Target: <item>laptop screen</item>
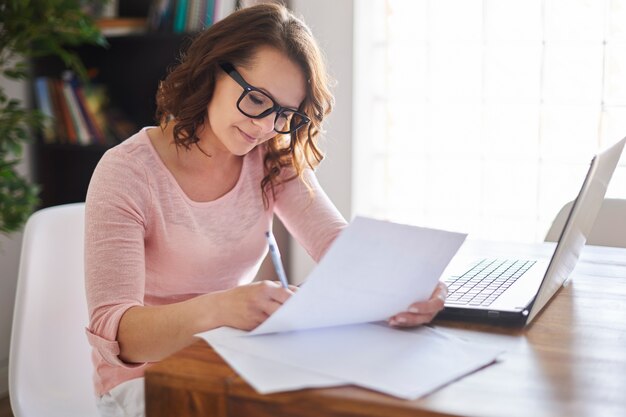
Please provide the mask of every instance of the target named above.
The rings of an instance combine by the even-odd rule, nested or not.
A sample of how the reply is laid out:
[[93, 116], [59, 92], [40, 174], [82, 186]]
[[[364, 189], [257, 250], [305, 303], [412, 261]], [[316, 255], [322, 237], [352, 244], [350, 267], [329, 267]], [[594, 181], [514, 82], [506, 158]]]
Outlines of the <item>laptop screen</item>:
[[575, 266], [588, 236], [592, 229], [596, 218], [602, 204], [607, 188], [621, 155], [626, 141], [626, 137], [612, 146], [596, 155], [591, 162], [590, 166], [578, 196], [574, 202], [539, 290], [533, 302], [527, 321], [528, 324], [533, 320], [562, 285], [567, 281]]

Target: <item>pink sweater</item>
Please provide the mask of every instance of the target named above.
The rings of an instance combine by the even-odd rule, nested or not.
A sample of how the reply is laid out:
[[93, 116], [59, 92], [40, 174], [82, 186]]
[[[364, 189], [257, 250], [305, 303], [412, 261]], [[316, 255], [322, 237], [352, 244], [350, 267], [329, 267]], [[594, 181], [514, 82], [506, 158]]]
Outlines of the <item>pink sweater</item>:
[[126, 310], [132, 306], [161, 305], [182, 301], [204, 293], [232, 288], [252, 281], [267, 251], [264, 232], [271, 228], [272, 216], [275, 212], [288, 230], [316, 261], [320, 259], [346, 223], [320, 187], [312, 171], [307, 171], [306, 175], [314, 191], [313, 198], [300, 180], [290, 181], [278, 191], [275, 201], [271, 201], [269, 210], [265, 210], [261, 196], [260, 183], [263, 176], [262, 149], [258, 147], [245, 156], [240, 178], [232, 190], [215, 201], [197, 202], [188, 198], [161, 160], [144, 129], [109, 151], [100, 161], [92, 177], [86, 201], [85, 244], [86, 289], [90, 319], [87, 337], [93, 348], [92, 357], [95, 369], [95, 391], [101, 396], [120, 383], [143, 375], [145, 364], [126, 364], [119, 359], [120, 350], [116, 337], [120, 319]]

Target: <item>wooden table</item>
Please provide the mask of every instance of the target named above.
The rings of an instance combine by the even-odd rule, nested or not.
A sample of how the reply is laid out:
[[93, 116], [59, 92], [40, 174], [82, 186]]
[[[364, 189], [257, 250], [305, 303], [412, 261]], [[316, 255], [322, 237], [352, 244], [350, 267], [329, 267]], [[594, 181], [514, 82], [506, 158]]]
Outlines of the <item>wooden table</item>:
[[[498, 328], [472, 324], [450, 323], [434, 323], [438, 329], [476, 342], [501, 346], [507, 351], [500, 362], [453, 383], [423, 398], [413, 401], [406, 401], [352, 386], [323, 389], [313, 389], [269, 395], [259, 395], [227, 365], [205, 342], [200, 341], [148, 369], [146, 373], [146, 397], [147, 417], [236, 416], [477, 416], [586, 416], [626, 416], [626, 249], [586, 247], [575, 271], [573, 282], [562, 290], [532, 325], [525, 329]], [[528, 251], [545, 255], [550, 249], [549, 245], [535, 245]], [[513, 247], [493, 246], [504, 253]]]

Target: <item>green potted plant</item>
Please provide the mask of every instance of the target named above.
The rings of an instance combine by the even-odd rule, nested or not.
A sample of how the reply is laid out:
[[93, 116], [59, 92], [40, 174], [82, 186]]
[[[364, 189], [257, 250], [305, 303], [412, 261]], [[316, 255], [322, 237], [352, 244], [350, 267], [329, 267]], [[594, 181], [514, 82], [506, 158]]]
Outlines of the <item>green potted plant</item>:
[[[105, 47], [106, 41], [92, 19], [81, 9], [89, 1], [81, 0], [0, 0], [0, 74], [9, 80], [25, 80], [29, 77], [28, 62], [33, 58], [44, 56], [57, 56], [71, 69], [84, 78], [86, 73], [84, 66], [72, 48], [81, 44], [99, 44]], [[17, 172], [16, 167], [22, 158], [24, 145], [42, 125], [43, 116], [39, 111], [28, 108], [20, 100], [8, 97], [2, 85], [0, 85], [0, 233], [6, 234], [19, 230], [38, 203], [38, 187], [27, 180]]]

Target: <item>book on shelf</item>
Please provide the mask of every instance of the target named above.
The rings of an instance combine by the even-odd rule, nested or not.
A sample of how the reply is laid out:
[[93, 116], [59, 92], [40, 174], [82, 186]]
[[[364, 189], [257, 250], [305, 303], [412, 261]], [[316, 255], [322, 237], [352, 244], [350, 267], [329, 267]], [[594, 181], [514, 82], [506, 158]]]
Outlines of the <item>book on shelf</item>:
[[109, 143], [110, 136], [107, 132], [107, 125], [106, 110], [108, 106], [108, 98], [107, 89], [101, 84], [89, 83], [82, 86], [82, 91], [86, 107], [92, 117], [97, 130], [99, 139], [105, 144]]
[[44, 116], [44, 119], [42, 123], [42, 135], [45, 143], [50, 143], [54, 142], [55, 135], [54, 122], [55, 117], [53, 111], [53, 105], [51, 101], [50, 93], [47, 80], [45, 77], [37, 77], [35, 80], [35, 96], [38, 108]]
[[68, 134], [63, 121], [63, 115], [61, 109], [61, 105], [54, 80], [46, 77], [41, 77], [45, 79], [48, 89], [52, 110], [53, 118], [52, 123], [55, 135], [55, 137], [46, 143], [67, 143]]
[[72, 89], [71, 81], [73, 77], [73, 73], [65, 72], [62, 79], [62, 86], [63, 92], [71, 118], [72, 125], [76, 132], [77, 142], [84, 145], [92, 143], [93, 139], [89, 131], [85, 120], [82, 114], [73, 87]]
[[188, 2], [188, 0], [177, 0], [176, 5], [174, 18], [173, 33], [180, 33], [184, 32], [186, 21], [186, 17]]
[[104, 133], [97, 121], [93, 110], [90, 108], [85, 96], [82, 84], [74, 77], [70, 81], [71, 86], [83, 119], [89, 132], [90, 142], [105, 145], [106, 143], [106, 138]]
[[154, 0], [151, 5], [148, 16], [148, 30], [154, 32], [171, 32], [173, 27], [174, 0]]
[[60, 118], [56, 121], [60, 126], [59, 131], [65, 133], [65, 136], [61, 136], [59, 139], [61, 143], [68, 143], [73, 144], [78, 143], [77, 133], [70, 113], [69, 105], [65, 96], [63, 87], [65, 83], [60, 79], [52, 79], [50, 80], [56, 99], [55, 101], [58, 106]]
[[211, 0], [188, 0], [187, 14], [185, 23], [184, 32], [195, 32], [203, 29], [205, 24], [205, 20], [207, 5]]
[[236, 10], [237, 0], [155, 0], [150, 9], [148, 19], [148, 30], [158, 32], [180, 33], [197, 32], [206, 28], [225, 17]]
[[137, 126], [133, 123], [119, 110], [111, 106], [108, 102], [106, 88], [92, 83], [83, 84], [73, 73], [65, 72], [61, 78], [38, 77], [35, 81], [35, 89], [38, 107], [42, 113], [46, 114], [50, 124], [43, 126], [42, 139], [45, 144], [66, 144], [89, 145], [95, 144], [104, 146], [117, 144], [137, 131]]
[[202, 23], [200, 26], [199, 30], [203, 29], [209, 26], [215, 22], [215, 0], [207, 0], [206, 2], [202, 2], [204, 6], [201, 10], [200, 17], [199, 17]]
[[237, 0], [214, 0], [214, 7], [213, 22], [217, 22], [217, 21], [221, 20], [233, 12], [237, 9]]

